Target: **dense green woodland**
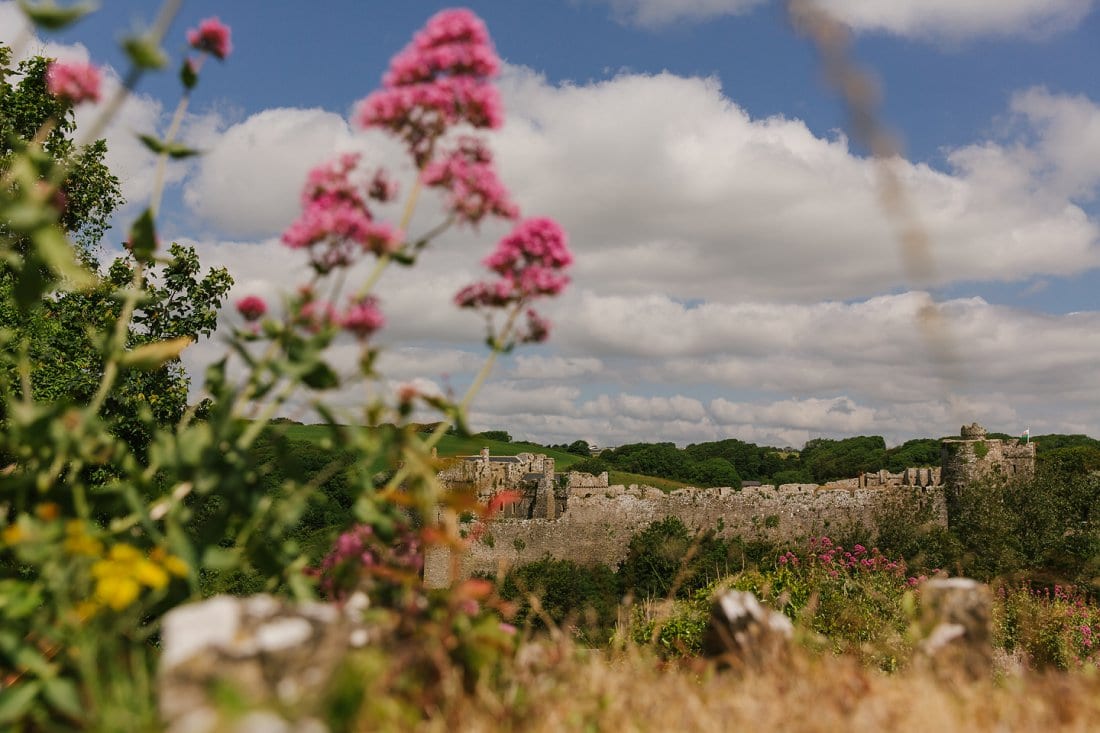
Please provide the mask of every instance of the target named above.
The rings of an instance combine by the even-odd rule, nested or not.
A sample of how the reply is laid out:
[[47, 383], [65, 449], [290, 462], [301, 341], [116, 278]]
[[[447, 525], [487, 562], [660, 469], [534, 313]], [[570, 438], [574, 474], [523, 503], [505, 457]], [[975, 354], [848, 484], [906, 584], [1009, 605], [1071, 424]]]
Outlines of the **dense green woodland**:
[[[738, 486], [746, 480], [777, 484], [790, 483], [820, 483], [884, 469], [896, 473], [908, 467], [940, 466], [940, 439], [928, 438], [914, 439], [889, 449], [882, 436], [858, 436], [838, 440], [821, 438], [810, 440], [801, 450], [773, 448], [731, 439], [690, 445], [682, 449], [669, 442], [629, 444], [603, 451], [599, 456], [573, 465], [571, 469], [597, 473], [607, 470], [618, 470], [678, 480], [700, 486]], [[1065, 463], [1084, 470], [1100, 470], [1100, 441], [1083, 435], [1055, 435], [1033, 437], [1040, 461]], [[991, 437], [1009, 438], [1003, 434], [991, 434]]]

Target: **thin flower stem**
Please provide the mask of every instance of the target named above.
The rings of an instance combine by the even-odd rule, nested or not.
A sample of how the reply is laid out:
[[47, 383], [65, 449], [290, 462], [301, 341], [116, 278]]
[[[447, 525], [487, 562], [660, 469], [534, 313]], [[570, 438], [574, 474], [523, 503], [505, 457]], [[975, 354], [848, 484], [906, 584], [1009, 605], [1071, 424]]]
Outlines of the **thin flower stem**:
[[[502, 331], [494, 341], [494, 347], [457, 406], [457, 412], [465, 412], [488, 378], [500, 354], [504, 350], [503, 346], [511, 336], [517, 319], [525, 304], [522, 300], [513, 307]], [[454, 424], [454, 418], [444, 417], [422, 445], [425, 452], [431, 451]], [[395, 490], [408, 475], [407, 466], [402, 466], [386, 484], [381, 493], [386, 495]]]
[[[126, 297], [111, 340], [109, 353], [97, 391], [87, 409], [85, 415], [95, 415], [102, 406], [119, 373], [118, 361], [120, 352], [124, 349], [130, 323], [141, 295], [144, 269], [142, 262], [136, 262], [130, 289], [126, 292]], [[123, 84], [112, 97], [83, 137], [78, 147], [83, 147], [98, 137], [113, 118], [142, 75], [143, 70], [134, 64], [129, 71]], [[149, 32], [149, 39], [158, 46], [181, 6], [182, 0], [165, 0], [153, 27]]]
[[[143, 69], [132, 65], [122, 84], [117, 90], [79, 141], [77, 148], [81, 148], [99, 138], [108, 124], [117, 114], [123, 103], [136, 86], [143, 73]], [[153, 26], [148, 33], [149, 40], [155, 45], [159, 45], [182, 5], [182, 0], [164, 0]]]
[[[168, 152], [165, 150], [160, 153], [158, 157], [154, 186], [150, 203], [150, 208], [154, 217], [157, 215], [163, 195], [168, 157]], [[186, 92], [181, 96], [165, 139], [166, 146], [172, 144], [179, 130], [190, 100], [190, 92]]]
[[[357, 293], [357, 298], [361, 299], [366, 297], [377, 283], [381, 276], [392, 260], [392, 256], [388, 253], [380, 256], [371, 272]], [[400, 222], [399, 227], [402, 232], [407, 232], [422, 188], [422, 184], [418, 175], [408, 196]]]

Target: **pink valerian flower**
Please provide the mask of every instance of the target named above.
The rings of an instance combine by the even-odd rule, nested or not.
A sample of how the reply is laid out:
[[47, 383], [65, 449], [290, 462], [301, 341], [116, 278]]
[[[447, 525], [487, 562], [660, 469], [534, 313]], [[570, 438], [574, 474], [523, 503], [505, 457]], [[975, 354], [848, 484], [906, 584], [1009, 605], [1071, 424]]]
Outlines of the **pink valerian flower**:
[[440, 72], [468, 74], [477, 77], [491, 77], [499, 72], [499, 60], [492, 48], [490, 36], [484, 23], [468, 9], [452, 9], [440, 12], [428, 20], [424, 28], [416, 33], [411, 43], [391, 61], [390, 71], [383, 78], [384, 86], [391, 87], [432, 80]]
[[516, 300], [516, 290], [512, 281], [503, 279], [493, 282], [479, 282], [464, 287], [456, 295], [454, 299], [455, 304], [463, 308], [473, 308], [484, 307], [497, 308], [505, 306]]
[[447, 206], [459, 220], [475, 224], [487, 215], [493, 215], [508, 219], [518, 218], [518, 208], [510, 199], [510, 194], [498, 177], [493, 163], [491, 153], [481, 140], [473, 137], [465, 136], [460, 138], [456, 150], [426, 165], [420, 178], [425, 185], [442, 188], [450, 193], [447, 198]]
[[47, 90], [51, 96], [73, 105], [88, 101], [98, 102], [100, 98], [101, 72], [93, 65], [80, 62], [68, 62], [52, 61], [46, 70], [46, 82]]
[[354, 299], [348, 307], [339, 317], [340, 326], [362, 340], [367, 338], [376, 331], [383, 327], [385, 320], [377, 305], [376, 299], [369, 297], [360, 299]]
[[372, 578], [388, 582], [393, 580], [396, 575], [417, 576], [424, 563], [420, 539], [411, 531], [403, 531], [393, 543], [382, 542], [369, 525], [359, 523], [340, 535], [318, 569], [313, 572], [321, 577], [320, 586], [328, 597], [337, 600], [342, 600], [359, 586], [370, 582]]
[[338, 322], [338, 317], [336, 311], [331, 304], [326, 301], [309, 299], [302, 303], [297, 313], [296, 322], [311, 332], [316, 333]]
[[525, 270], [535, 267], [553, 271], [560, 270], [572, 264], [573, 259], [568, 247], [565, 233], [555, 221], [547, 218], [532, 218], [522, 222], [508, 235], [500, 241], [497, 248], [484, 262], [487, 267], [503, 276], [518, 278]]
[[396, 181], [393, 180], [385, 169], [380, 168], [376, 172], [374, 176], [371, 180], [368, 189], [368, 197], [382, 203], [394, 200], [398, 196], [399, 187]]
[[[310, 249], [311, 265], [321, 273], [352, 264], [361, 252], [372, 252], [379, 255], [395, 252], [403, 244], [403, 234], [386, 223], [374, 221], [360, 186], [351, 179], [358, 166], [359, 156], [355, 154], [344, 154], [332, 161], [319, 165], [310, 171], [301, 196], [303, 212], [282, 235], [283, 242], [294, 249]], [[393, 186], [385, 172], [379, 170], [370, 181], [368, 193], [376, 198], [393, 194]]]
[[527, 309], [526, 314], [526, 327], [522, 332], [518, 340], [523, 343], [541, 343], [546, 341], [549, 336], [551, 323], [542, 317], [534, 309]]
[[[572, 263], [572, 256], [568, 248], [565, 234], [558, 224], [550, 219], [536, 218], [523, 221], [508, 235], [501, 240], [496, 249], [482, 262], [501, 277], [496, 281], [477, 283], [465, 287], [456, 294], [455, 301], [459, 307], [474, 308], [496, 308], [527, 301], [533, 297], [558, 295], [570, 281], [561, 271]], [[546, 327], [546, 322], [540, 320], [541, 326]]]
[[498, 74], [500, 63], [483, 22], [469, 10], [451, 9], [436, 13], [414, 37], [411, 43], [391, 60], [390, 68], [383, 78], [383, 87], [362, 101], [356, 114], [356, 120], [362, 127], [378, 127], [386, 129], [405, 141], [419, 168], [423, 168], [433, 155], [435, 142], [450, 127], [461, 122], [480, 128], [497, 128], [502, 124], [503, 116], [499, 93], [489, 81]]
[[221, 22], [218, 17], [211, 17], [201, 21], [197, 29], [192, 29], [187, 32], [187, 41], [192, 48], [211, 54], [220, 60], [224, 60], [232, 52], [231, 33], [230, 28]]
[[264, 300], [257, 296], [251, 295], [243, 298], [237, 301], [236, 306], [237, 310], [246, 321], [255, 321], [262, 317], [267, 311], [267, 306]]

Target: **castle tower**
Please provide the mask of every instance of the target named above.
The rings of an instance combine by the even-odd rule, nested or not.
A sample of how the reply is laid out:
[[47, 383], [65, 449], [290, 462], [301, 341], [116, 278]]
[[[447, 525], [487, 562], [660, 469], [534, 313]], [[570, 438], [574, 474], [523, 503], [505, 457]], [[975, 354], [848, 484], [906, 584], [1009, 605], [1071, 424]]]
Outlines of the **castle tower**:
[[944, 439], [941, 445], [942, 480], [949, 493], [954, 495], [976, 481], [994, 479], [1010, 481], [1025, 480], [1034, 475], [1036, 463], [1036, 445], [1030, 442], [1021, 444], [1018, 439], [1005, 440], [988, 437], [985, 428], [976, 423], [961, 428], [960, 437]]

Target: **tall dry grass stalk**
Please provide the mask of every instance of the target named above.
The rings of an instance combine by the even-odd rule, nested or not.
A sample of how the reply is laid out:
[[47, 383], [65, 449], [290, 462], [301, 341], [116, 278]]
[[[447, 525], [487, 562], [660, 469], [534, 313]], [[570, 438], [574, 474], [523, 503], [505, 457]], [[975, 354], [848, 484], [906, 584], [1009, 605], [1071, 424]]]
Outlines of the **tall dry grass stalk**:
[[[718, 671], [703, 662], [668, 667], [645, 649], [630, 645], [619, 651], [595, 652], [563, 639], [528, 644], [507, 671], [503, 683], [479, 686], [473, 693], [454, 696], [418, 728], [425, 730], [502, 731], [713, 731], [753, 730], [813, 733], [830, 731], [975, 732], [984, 731], [1100, 731], [1100, 676], [1086, 672], [1041, 674], [1025, 673], [975, 683], [939, 679], [919, 669], [891, 675], [870, 669], [847, 657], [797, 653], [786, 664], [755, 674], [739, 675]], [[379, 721], [363, 721], [360, 730], [377, 730]]]

